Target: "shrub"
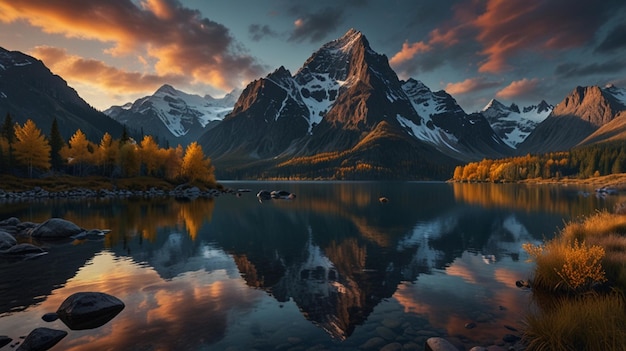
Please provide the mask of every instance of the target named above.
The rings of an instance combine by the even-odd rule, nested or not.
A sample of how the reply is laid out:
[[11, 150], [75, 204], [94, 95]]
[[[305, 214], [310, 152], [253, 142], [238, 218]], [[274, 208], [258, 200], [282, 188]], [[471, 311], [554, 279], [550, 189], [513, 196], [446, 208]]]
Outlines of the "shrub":
[[523, 244], [523, 247], [536, 262], [535, 274], [532, 282], [533, 288], [571, 293], [578, 293], [590, 290], [594, 284], [606, 281], [604, 270], [601, 263], [605, 253], [603, 248], [595, 245], [589, 246], [575, 239], [571, 243], [561, 238], [555, 238], [542, 245]]

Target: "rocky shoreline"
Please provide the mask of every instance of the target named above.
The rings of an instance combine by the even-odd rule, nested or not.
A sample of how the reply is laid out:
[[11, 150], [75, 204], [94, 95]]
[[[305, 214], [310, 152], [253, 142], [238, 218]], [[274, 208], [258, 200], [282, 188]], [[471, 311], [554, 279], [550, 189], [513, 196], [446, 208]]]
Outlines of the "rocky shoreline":
[[127, 198], [136, 197], [143, 198], [166, 197], [172, 197], [181, 199], [210, 198], [216, 197], [226, 192], [232, 192], [232, 190], [226, 190], [214, 189], [202, 190], [196, 186], [180, 185], [171, 190], [158, 189], [153, 187], [148, 190], [108, 189], [99, 189], [77, 188], [69, 190], [57, 191], [48, 191], [40, 187], [35, 187], [31, 190], [19, 191], [7, 191], [0, 189], [0, 201], [8, 202], [19, 201], [27, 201], [37, 199], [51, 199], [55, 198], [60, 199], [66, 198], [70, 199], [91, 198]]

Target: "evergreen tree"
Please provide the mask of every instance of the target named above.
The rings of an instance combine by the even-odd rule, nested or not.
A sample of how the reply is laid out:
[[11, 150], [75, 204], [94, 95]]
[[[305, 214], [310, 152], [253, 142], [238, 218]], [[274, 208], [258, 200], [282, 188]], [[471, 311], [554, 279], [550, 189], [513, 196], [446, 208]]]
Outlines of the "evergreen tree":
[[62, 170], [63, 163], [63, 159], [60, 152], [65, 144], [65, 142], [60, 132], [58, 125], [57, 119], [54, 118], [51, 126], [49, 143], [51, 148], [50, 152], [51, 168], [56, 171]]
[[1, 136], [5, 137], [8, 140], [9, 144], [13, 144], [15, 140], [14, 122], [10, 113], [7, 113], [4, 120], [1, 131]]
[[126, 125], [124, 123], [122, 134], [120, 140], [120, 147], [124, 144], [126, 144], [130, 139]]

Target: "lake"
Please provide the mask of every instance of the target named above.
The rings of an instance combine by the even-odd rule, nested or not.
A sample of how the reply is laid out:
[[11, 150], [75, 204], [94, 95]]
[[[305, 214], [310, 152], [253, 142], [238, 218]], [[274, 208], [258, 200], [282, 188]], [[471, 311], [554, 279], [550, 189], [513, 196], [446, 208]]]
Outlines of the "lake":
[[[227, 187], [252, 190], [239, 195], [225, 194], [214, 199], [179, 201], [172, 199], [93, 199], [71, 200], [54, 199], [0, 204], [0, 220], [14, 216], [23, 221], [42, 222], [51, 217], [63, 217], [86, 229], [99, 228], [112, 230], [102, 241], [46, 242], [49, 254], [29, 261], [0, 261], [0, 334], [17, 340], [39, 326], [69, 331], [67, 336], [52, 350], [353, 350], [366, 345], [376, 349], [396, 341], [407, 349], [421, 349], [426, 338], [441, 335], [466, 348], [499, 342], [505, 334], [515, 334], [529, 306], [530, 292], [515, 287], [516, 280], [527, 279], [532, 268], [521, 246], [527, 242], [538, 243], [551, 236], [569, 220], [607, 209], [624, 200], [619, 196], [597, 197], [593, 189], [554, 185], [496, 184], [461, 184], [414, 182], [221, 182]], [[107, 324], [92, 330], [70, 330], [59, 320], [48, 323], [40, 319], [45, 313], [55, 312], [65, 298], [78, 291], [100, 291], [116, 296], [126, 304], [125, 309]], [[260, 189], [291, 191], [296, 199], [259, 201], [255, 195]], [[382, 195], [390, 200], [384, 204], [378, 200]]]

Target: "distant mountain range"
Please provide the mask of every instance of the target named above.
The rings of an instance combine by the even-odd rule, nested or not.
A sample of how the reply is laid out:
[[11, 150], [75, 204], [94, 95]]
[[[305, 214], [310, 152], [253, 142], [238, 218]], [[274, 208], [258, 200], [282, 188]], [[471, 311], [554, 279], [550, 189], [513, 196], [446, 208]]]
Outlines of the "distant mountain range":
[[161, 87], [152, 95], [141, 98], [132, 103], [128, 103], [122, 106], [113, 106], [103, 112], [113, 119], [136, 130], [142, 130], [144, 134], [148, 134], [174, 145], [179, 144], [186, 145], [195, 140], [203, 133], [214, 126], [217, 122], [222, 120], [227, 113], [231, 111], [240, 93], [237, 89], [219, 100], [208, 95], [202, 96], [185, 93], [166, 84]]
[[165, 84], [153, 94], [122, 106], [113, 106], [102, 113], [92, 108], [61, 78], [53, 74], [39, 61], [25, 54], [0, 49], [0, 114], [10, 113], [20, 123], [31, 117], [46, 134], [53, 118], [57, 118], [66, 138], [80, 128], [95, 142], [107, 131], [118, 138], [124, 125], [137, 133], [150, 134], [171, 145], [188, 143], [197, 140], [212, 159], [219, 179], [255, 178], [326, 179], [448, 179], [455, 165], [482, 159], [567, 150], [575, 146], [626, 138], [626, 90], [612, 86], [577, 87], [559, 103], [553, 106], [543, 101], [536, 105], [520, 108], [515, 104], [507, 106], [493, 99], [481, 112], [467, 114], [446, 91], [432, 91], [417, 79], [400, 80], [390, 66], [386, 57], [373, 51], [364, 35], [352, 29], [342, 37], [325, 44], [308, 58], [294, 75], [283, 67], [252, 82], [242, 91], [234, 91], [220, 99], [185, 93]]

